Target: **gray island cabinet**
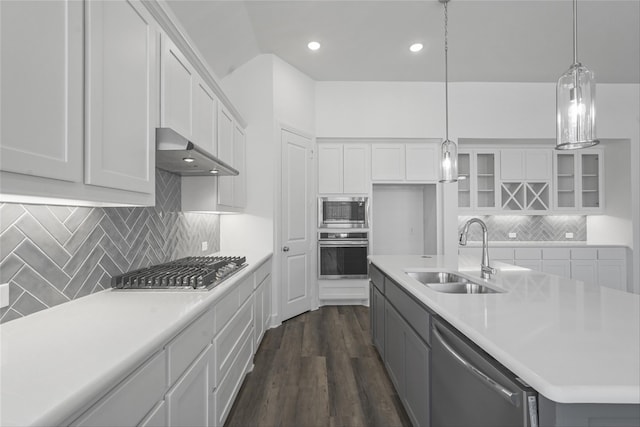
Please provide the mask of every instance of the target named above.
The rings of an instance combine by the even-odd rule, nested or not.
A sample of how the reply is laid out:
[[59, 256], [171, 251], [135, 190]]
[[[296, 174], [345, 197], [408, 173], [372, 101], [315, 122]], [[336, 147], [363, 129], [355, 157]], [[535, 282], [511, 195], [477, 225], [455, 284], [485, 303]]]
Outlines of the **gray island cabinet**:
[[[370, 315], [372, 340], [382, 360], [403, 405], [413, 425], [440, 427], [432, 424], [431, 407], [433, 396], [431, 372], [432, 367], [431, 328], [434, 321], [456, 325], [448, 313], [442, 313], [440, 303], [444, 301], [464, 307], [469, 302], [467, 294], [458, 296], [441, 294], [432, 296], [434, 302], [433, 306], [429, 304], [428, 292], [424, 293], [412, 283], [404, 281], [404, 271], [414, 264], [407, 264], [401, 269], [401, 257], [385, 256], [372, 256], [369, 269], [370, 289]], [[537, 412], [534, 421], [523, 421], [523, 425], [538, 425], [542, 427], [619, 426], [640, 426], [640, 403], [626, 401], [619, 403], [586, 401], [582, 402], [560, 403], [546, 397], [538, 389]], [[526, 278], [515, 282], [507, 280], [489, 283], [504, 290], [503, 297], [512, 291], [511, 299], [518, 292], [510, 287], [512, 283], [529, 285]], [[422, 266], [442, 269], [447, 264], [449, 271], [463, 269], [452, 268], [451, 263], [437, 261], [435, 265], [426, 264]], [[549, 360], [559, 366], [572, 364], [571, 360]], [[631, 380], [631, 395], [634, 400], [635, 384], [639, 379]], [[524, 376], [512, 368], [511, 372], [520, 380]], [[593, 365], [592, 369], [606, 371], [607, 367]], [[489, 312], [486, 322], [491, 323], [493, 313]], [[508, 368], [501, 365], [497, 359], [492, 359], [508, 373]], [[492, 301], [491, 306], [500, 307], [501, 302]], [[471, 304], [465, 309], [472, 313], [474, 309]], [[478, 347], [479, 352], [491, 355]], [[553, 357], [554, 352], [549, 352], [549, 357]], [[636, 344], [632, 340], [631, 349]], [[627, 356], [634, 358], [636, 353]], [[473, 273], [466, 272], [471, 278]], [[466, 337], [473, 342], [473, 337]]]

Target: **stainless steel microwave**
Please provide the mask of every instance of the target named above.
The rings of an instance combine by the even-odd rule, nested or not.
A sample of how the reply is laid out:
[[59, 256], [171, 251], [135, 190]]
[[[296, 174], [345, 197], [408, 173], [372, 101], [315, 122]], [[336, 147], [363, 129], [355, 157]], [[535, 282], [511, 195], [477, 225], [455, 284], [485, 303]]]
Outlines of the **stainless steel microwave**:
[[369, 201], [367, 197], [318, 197], [318, 228], [368, 228], [369, 206]]

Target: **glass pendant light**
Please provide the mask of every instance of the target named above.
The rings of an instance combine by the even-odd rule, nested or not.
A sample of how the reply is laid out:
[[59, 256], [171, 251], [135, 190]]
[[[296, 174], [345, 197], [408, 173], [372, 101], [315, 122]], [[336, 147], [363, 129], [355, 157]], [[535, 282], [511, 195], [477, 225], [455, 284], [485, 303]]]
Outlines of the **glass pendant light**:
[[440, 156], [440, 178], [439, 182], [446, 183], [453, 183], [458, 181], [458, 164], [457, 147], [455, 143], [449, 139], [448, 97], [448, 9], [447, 7], [449, 0], [440, 0], [444, 5], [445, 38], [444, 36], [445, 76], [445, 139], [441, 145]]
[[560, 150], [577, 149], [593, 146], [600, 142], [596, 139], [595, 126], [595, 92], [596, 86], [594, 74], [580, 63], [577, 58], [577, 0], [573, 0], [573, 65], [558, 79], [556, 96], [557, 116], [557, 136], [556, 149]]

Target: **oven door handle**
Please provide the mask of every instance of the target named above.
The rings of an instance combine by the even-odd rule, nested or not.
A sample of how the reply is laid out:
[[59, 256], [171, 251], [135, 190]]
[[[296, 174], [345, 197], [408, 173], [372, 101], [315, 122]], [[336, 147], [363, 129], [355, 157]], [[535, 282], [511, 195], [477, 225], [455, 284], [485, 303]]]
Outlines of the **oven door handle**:
[[331, 247], [340, 246], [353, 246], [368, 247], [368, 241], [353, 241], [327, 240], [320, 240], [322, 241], [318, 241], [319, 246]]

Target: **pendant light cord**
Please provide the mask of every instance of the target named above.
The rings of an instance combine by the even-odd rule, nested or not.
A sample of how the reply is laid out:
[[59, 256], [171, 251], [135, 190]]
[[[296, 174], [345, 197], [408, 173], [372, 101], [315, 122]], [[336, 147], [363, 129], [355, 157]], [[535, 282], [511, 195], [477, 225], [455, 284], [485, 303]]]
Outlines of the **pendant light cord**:
[[574, 64], [578, 64], [578, 58], [577, 53], [578, 45], [577, 36], [578, 32], [577, 27], [578, 26], [577, 19], [577, 0], [573, 0], [573, 48], [574, 60]]
[[449, 139], [449, 126], [448, 103], [448, 0], [444, 0], [444, 19], [445, 23], [444, 30], [444, 44], [445, 66], [445, 129], [445, 133], [446, 141], [450, 140]]

